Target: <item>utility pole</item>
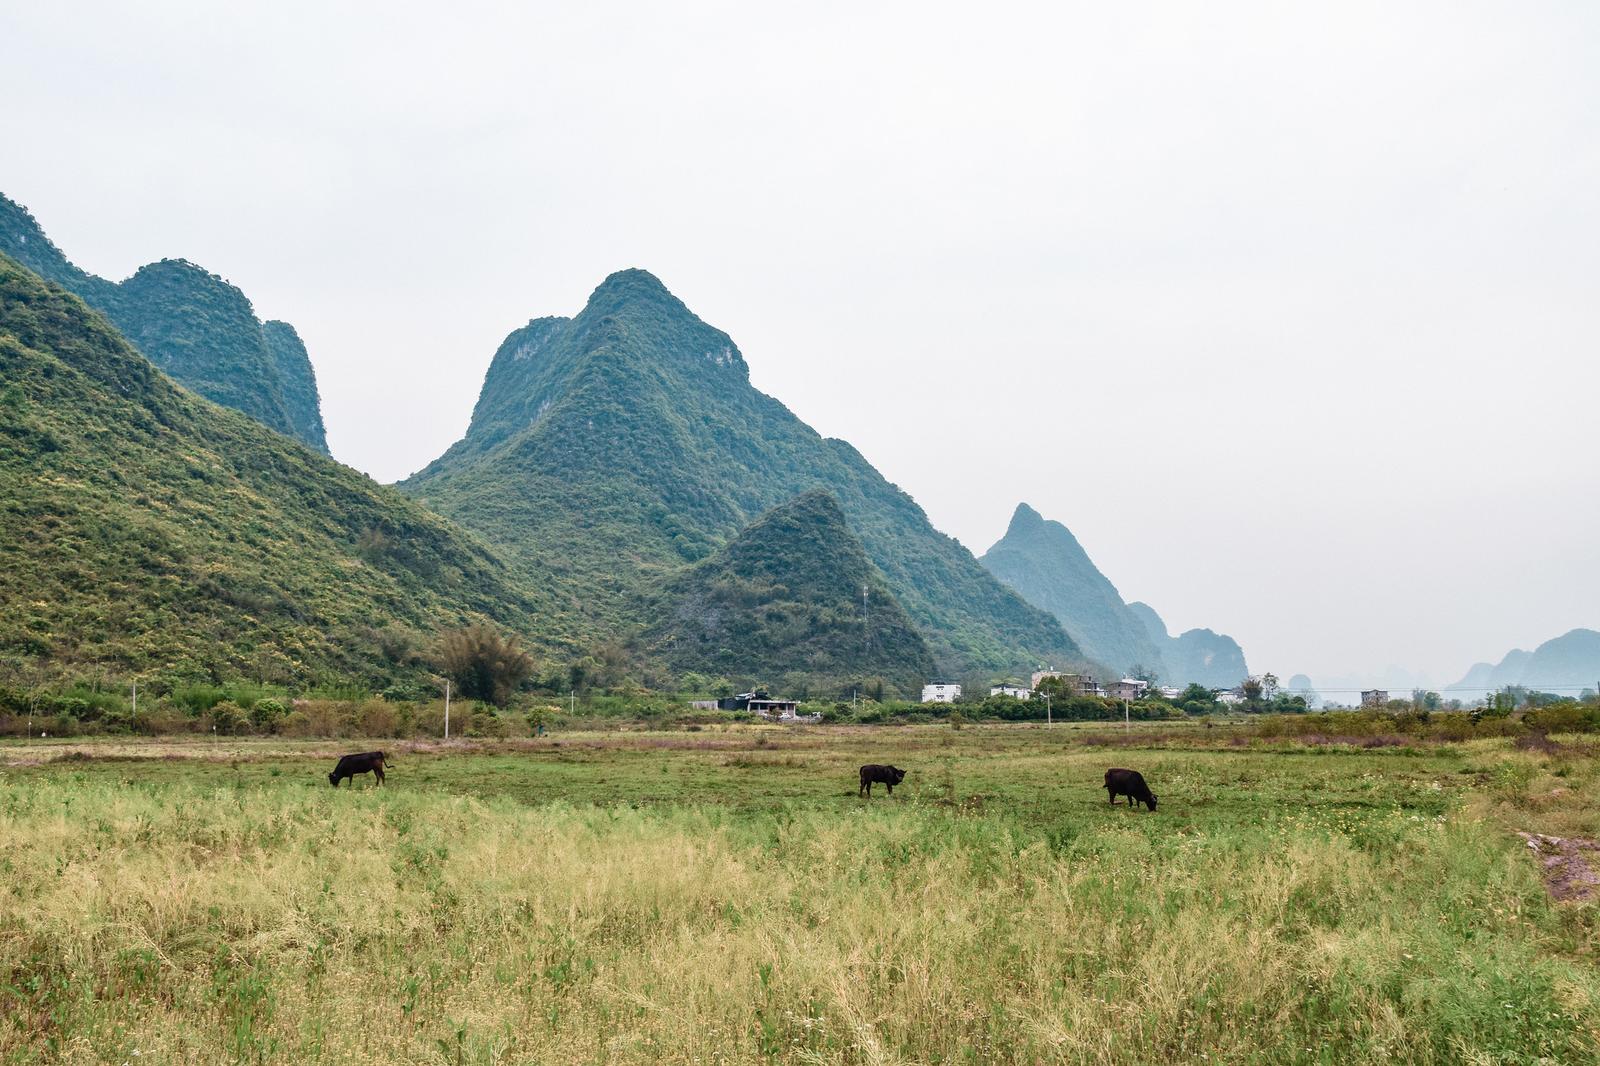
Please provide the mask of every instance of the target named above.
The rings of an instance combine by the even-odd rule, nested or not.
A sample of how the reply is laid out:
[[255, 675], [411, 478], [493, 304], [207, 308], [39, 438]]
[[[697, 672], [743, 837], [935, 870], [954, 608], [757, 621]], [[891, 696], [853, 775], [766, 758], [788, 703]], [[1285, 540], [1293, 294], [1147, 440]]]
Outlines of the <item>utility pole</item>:
[[451, 699], [451, 681], [447, 678], [446, 685], [444, 723], [444, 739], [449, 740], [450, 713]]
[[1125, 724], [1125, 733], [1129, 730], [1130, 726], [1129, 713], [1129, 704], [1127, 698], [1124, 696]]
[[1047, 726], [1053, 726], [1053, 720], [1051, 706], [1051, 696], [1047, 692], [1045, 696], [1047, 711]]
[[575, 688], [569, 690], [569, 717], [575, 717]]
[[137, 715], [137, 679], [135, 678], [132, 682], [132, 714]]

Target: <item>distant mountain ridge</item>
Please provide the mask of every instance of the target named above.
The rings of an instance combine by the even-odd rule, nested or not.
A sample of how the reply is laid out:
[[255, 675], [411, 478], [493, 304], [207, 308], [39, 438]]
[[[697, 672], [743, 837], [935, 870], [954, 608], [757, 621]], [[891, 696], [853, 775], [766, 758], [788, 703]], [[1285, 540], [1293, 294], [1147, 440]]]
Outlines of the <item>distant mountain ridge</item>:
[[852, 533], [836, 500], [825, 490], [815, 490], [767, 512], [716, 553], [672, 579], [648, 635], [649, 645], [677, 672], [697, 671], [732, 678], [737, 685], [777, 684], [788, 694], [850, 683], [865, 690], [867, 680], [879, 677], [904, 696], [914, 696], [936, 669], [930, 649]]
[[1139, 666], [1163, 672], [1163, 654], [1139, 617], [1127, 607], [1114, 585], [1097, 569], [1072, 533], [1060, 522], [1048, 521], [1026, 503], [1018, 504], [1004, 536], [981, 557], [979, 563], [1031, 603], [1054, 614], [1088, 657], [1121, 675]]
[[888, 482], [846, 442], [823, 438], [781, 404], [752, 387], [744, 357], [729, 336], [700, 320], [650, 273], [627, 269], [605, 278], [577, 317], [536, 319], [507, 336], [490, 365], [468, 432], [437, 460], [400, 487], [486, 537], [525, 564], [538, 567], [564, 608], [591, 629], [637, 625], [646, 589], [718, 550], [767, 510], [818, 487], [833, 494], [851, 532], [925, 638], [941, 671], [1014, 673], [1042, 661], [1075, 661], [1079, 650], [1052, 616], [1029, 605], [991, 576], [958, 542], [936, 531], [913, 500]]
[[1175, 637], [1169, 634], [1164, 622], [1152, 607], [1137, 601], [1129, 604], [1129, 608], [1139, 616], [1162, 651], [1165, 675], [1175, 684], [1197, 683], [1212, 688], [1232, 688], [1250, 676], [1243, 649], [1233, 638], [1206, 628], [1189, 629]]
[[149, 359], [178, 382], [213, 401], [243, 412], [265, 425], [327, 454], [328, 450], [313, 368], [298, 335], [287, 323], [258, 321], [249, 300], [239, 289], [187, 260], [167, 259], [145, 265], [120, 284], [86, 273], [68, 260], [24, 207], [0, 194], [0, 250], [45, 279], [73, 292], [102, 313]]
[[0, 665], [62, 671], [91, 667], [132, 675], [217, 681], [243, 678], [281, 683], [421, 681], [427, 671], [419, 657], [438, 629], [480, 620], [529, 633], [548, 613], [489, 548], [405, 496], [203, 397], [177, 387], [84, 302], [0, 253], [0, 604]]
[[1600, 689], [1600, 631], [1578, 628], [1542, 643], [1532, 652], [1520, 649], [1511, 650], [1497, 664], [1475, 663], [1460, 680], [1448, 687], [1448, 694], [1462, 699], [1513, 685], [1555, 691], [1559, 694], [1576, 695], [1584, 688]]
[[1119, 675], [1139, 666], [1158, 673], [1165, 683], [1181, 685], [1193, 682], [1216, 688], [1235, 686], [1248, 675], [1243, 653], [1235, 641], [1206, 629], [1195, 629], [1173, 638], [1156, 612], [1143, 602], [1125, 603], [1114, 585], [1095, 566], [1072, 533], [1061, 523], [1045, 519], [1025, 502], [1015, 510], [1005, 535], [979, 561], [1032, 604], [1052, 612], [1088, 656]]

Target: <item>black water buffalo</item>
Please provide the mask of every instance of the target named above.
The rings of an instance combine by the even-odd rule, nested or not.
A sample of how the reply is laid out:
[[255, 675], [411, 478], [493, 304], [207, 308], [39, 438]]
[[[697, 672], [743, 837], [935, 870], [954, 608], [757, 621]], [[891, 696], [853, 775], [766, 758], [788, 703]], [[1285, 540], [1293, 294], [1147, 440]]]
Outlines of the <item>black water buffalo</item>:
[[328, 775], [331, 786], [338, 788], [341, 779], [349, 778], [352, 788], [354, 775], [370, 772], [374, 774], [378, 785], [383, 785], [387, 755], [380, 751], [344, 755], [340, 757], [335, 769]]
[[859, 773], [860, 787], [857, 795], [865, 795], [870, 797], [872, 784], [876, 782], [885, 784], [891, 797], [894, 785], [901, 783], [907, 771], [888, 765], [869, 764], [861, 767]]
[[1151, 791], [1140, 773], [1133, 770], [1115, 768], [1106, 770], [1105, 779], [1105, 787], [1108, 792], [1110, 803], [1114, 804], [1118, 795], [1125, 795], [1128, 799], [1128, 806], [1133, 807], [1139, 802], [1145, 803], [1150, 811], [1154, 812], [1157, 807], [1157, 798]]

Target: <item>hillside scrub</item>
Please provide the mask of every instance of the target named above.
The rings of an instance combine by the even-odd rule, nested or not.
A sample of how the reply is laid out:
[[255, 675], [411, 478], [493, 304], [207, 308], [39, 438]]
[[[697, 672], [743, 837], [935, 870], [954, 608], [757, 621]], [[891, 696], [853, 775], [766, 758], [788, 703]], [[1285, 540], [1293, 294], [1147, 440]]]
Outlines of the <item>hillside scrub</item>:
[[408, 498], [235, 412], [179, 388], [85, 304], [0, 255], [0, 603], [0, 677], [46, 673], [57, 679], [96, 670], [125, 677], [159, 674], [170, 683], [208, 684], [242, 678], [304, 689], [335, 680], [377, 687], [415, 680], [425, 672], [408, 651], [409, 636], [494, 618], [507, 629], [558, 639], [553, 628], [535, 623], [534, 594], [482, 543]]

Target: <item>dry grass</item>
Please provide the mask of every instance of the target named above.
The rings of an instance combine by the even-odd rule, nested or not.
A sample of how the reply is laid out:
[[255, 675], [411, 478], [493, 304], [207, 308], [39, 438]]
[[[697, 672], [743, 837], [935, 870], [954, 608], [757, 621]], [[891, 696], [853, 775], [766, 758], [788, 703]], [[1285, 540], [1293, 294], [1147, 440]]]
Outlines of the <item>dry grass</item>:
[[[1013, 736], [967, 729], [947, 768], [891, 802], [629, 804], [630, 771], [642, 781], [688, 760], [730, 761], [722, 747], [591, 752], [579, 769], [608, 778], [619, 797], [610, 805], [531, 804], [420, 787], [332, 792], [283, 777], [201, 784], [127, 777], [139, 764], [53, 764], [0, 775], [0, 1053], [5, 1062], [1157, 1062], [1590, 1062], [1600, 1010], [1600, 983], [1590, 964], [1592, 908], [1551, 905], [1521, 844], [1495, 821], [1557, 769], [1526, 754], [1475, 748], [1489, 782], [1457, 792], [1478, 770], [1383, 753], [1293, 757], [1217, 751], [1162, 769], [1162, 815], [1142, 816], [1080, 802], [1048, 817], [1024, 811], [1006, 775], [1082, 775], [1104, 755], [1068, 749], [994, 756]], [[832, 773], [858, 756], [844, 739], [792, 737], [725, 773]], [[412, 777], [485, 766], [483, 753], [411, 751]], [[932, 730], [904, 741], [930, 759], [943, 740]], [[1320, 788], [1328, 803], [1288, 801]]]

